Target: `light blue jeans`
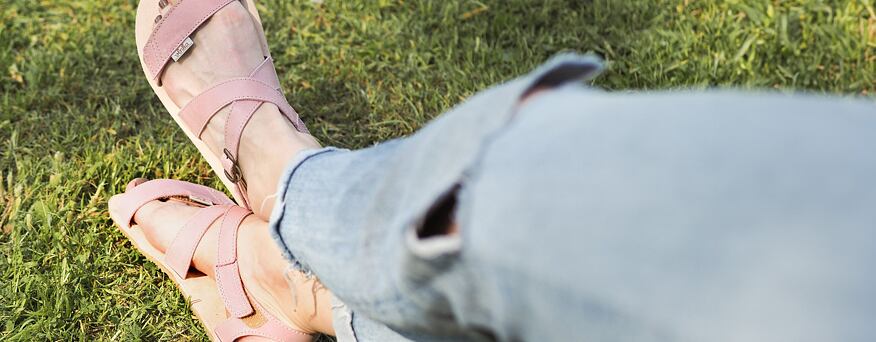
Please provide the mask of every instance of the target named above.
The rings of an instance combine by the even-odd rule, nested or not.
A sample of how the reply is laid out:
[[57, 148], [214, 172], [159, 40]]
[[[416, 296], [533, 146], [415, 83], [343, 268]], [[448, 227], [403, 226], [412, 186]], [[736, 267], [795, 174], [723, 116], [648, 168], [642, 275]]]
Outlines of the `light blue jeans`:
[[[876, 331], [876, 104], [864, 101], [811, 96], [708, 91], [703, 93], [609, 93], [586, 88], [577, 81], [599, 72], [598, 60], [565, 54], [528, 75], [476, 95], [411, 136], [355, 151], [327, 148], [303, 153], [290, 165], [281, 184], [271, 226], [277, 240], [297, 268], [316, 275], [337, 297], [334, 316], [338, 339], [366, 341], [417, 340], [644, 341], [875, 341]], [[452, 216], [460, 229], [459, 234], [423, 237], [422, 227], [437, 205], [456, 202]], [[519, 97], [538, 87], [550, 89], [519, 106]]]

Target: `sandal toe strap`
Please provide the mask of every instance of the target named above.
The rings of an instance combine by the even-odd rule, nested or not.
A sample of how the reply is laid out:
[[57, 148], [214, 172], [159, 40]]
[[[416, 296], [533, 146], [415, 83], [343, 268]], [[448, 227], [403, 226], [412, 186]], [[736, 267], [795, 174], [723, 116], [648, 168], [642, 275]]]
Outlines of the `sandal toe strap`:
[[130, 228], [136, 213], [142, 206], [151, 201], [171, 197], [182, 197], [200, 203], [208, 205], [234, 205], [233, 201], [220, 191], [200, 185], [182, 181], [167, 179], [157, 179], [144, 182], [136, 180], [129, 183], [129, 189], [115, 200], [119, 209], [114, 211], [118, 217], [114, 217], [124, 230]]
[[161, 85], [160, 76], [170, 59], [179, 59], [191, 45], [190, 36], [206, 21], [222, 8], [236, 0], [178, 0], [162, 17], [156, 24], [143, 49], [143, 57], [149, 77]]
[[192, 217], [177, 234], [173, 241], [167, 249], [165, 256], [165, 262], [172, 271], [181, 279], [185, 279], [188, 272], [191, 266], [195, 252], [202, 238], [216, 220], [223, 215], [228, 212], [231, 206], [223, 205], [219, 206], [213, 206], [204, 208]]

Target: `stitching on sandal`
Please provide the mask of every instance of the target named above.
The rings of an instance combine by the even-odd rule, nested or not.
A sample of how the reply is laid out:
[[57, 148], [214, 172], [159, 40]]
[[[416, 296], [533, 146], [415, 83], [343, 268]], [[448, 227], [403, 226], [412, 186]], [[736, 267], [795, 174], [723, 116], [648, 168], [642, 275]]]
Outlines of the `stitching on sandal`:
[[[166, 65], [168, 60], [162, 57], [173, 51], [165, 51], [165, 49], [158, 50], [158, 55], [148, 54], [144, 52], [145, 57], [154, 60], [152, 61], [146, 60], [147, 65], [150, 69], [151, 76], [153, 79], [160, 76], [161, 72]], [[197, 28], [201, 26], [204, 22], [225, 6], [231, 3], [234, 0], [224, 0], [209, 10], [208, 14], [197, 20], [186, 30], [187, 34], [184, 38], [175, 41], [174, 50], [179, 47], [183, 40], [191, 36]], [[153, 29], [152, 33], [156, 33], [161, 28], [163, 24], [171, 15], [185, 0], [179, 0], [181, 1], [174, 6], [164, 15], [164, 19]], [[156, 35], [151, 35], [146, 45], [148, 47], [153, 47], [150, 51], [158, 44]], [[158, 70], [153, 71], [153, 67], [148, 64], [152, 64], [153, 66], [158, 68]]]

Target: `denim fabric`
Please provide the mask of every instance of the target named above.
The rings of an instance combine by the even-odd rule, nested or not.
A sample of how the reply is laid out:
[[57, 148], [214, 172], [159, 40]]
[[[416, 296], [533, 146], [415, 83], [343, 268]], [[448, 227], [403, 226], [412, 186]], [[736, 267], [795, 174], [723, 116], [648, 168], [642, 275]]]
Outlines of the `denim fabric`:
[[[362, 341], [420, 340], [641, 341], [870, 341], [876, 333], [876, 187], [876, 105], [870, 102], [807, 96], [748, 94], [735, 92], [610, 94], [567, 82], [589, 76], [600, 69], [593, 59], [564, 55], [524, 77], [476, 95], [411, 136], [353, 152], [330, 148], [306, 152], [290, 165], [281, 184], [271, 225], [274, 235], [296, 267], [316, 275], [337, 296], [336, 329], [354, 331], [344, 336]], [[460, 235], [419, 238], [417, 233], [428, 210], [447, 196], [456, 196]], [[518, 99], [535, 86], [554, 87], [518, 107]]]

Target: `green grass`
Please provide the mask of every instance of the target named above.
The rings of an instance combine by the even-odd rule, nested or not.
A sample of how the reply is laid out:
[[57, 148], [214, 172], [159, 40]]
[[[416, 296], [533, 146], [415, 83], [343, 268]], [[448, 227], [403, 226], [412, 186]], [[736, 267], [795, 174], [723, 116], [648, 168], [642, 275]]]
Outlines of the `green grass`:
[[[876, 16], [872, 0], [739, 0], [733, 1], [641, 0], [369, 1], [327, 0], [320, 6], [308, 0], [262, 0], [259, 6], [288, 100], [300, 111], [317, 137], [327, 144], [356, 148], [413, 132], [441, 112], [480, 89], [525, 72], [558, 51], [597, 52], [608, 61], [608, 69], [594, 84], [611, 90], [722, 87], [753, 87], [873, 96], [876, 91]], [[0, 8], [0, 241], [0, 340], [202, 340], [207, 338], [169, 279], [132, 249], [107, 216], [106, 201], [133, 177], [170, 177], [219, 186], [207, 166], [169, 118], [148, 87], [138, 65], [133, 36], [135, 0], [4, 0]]]

